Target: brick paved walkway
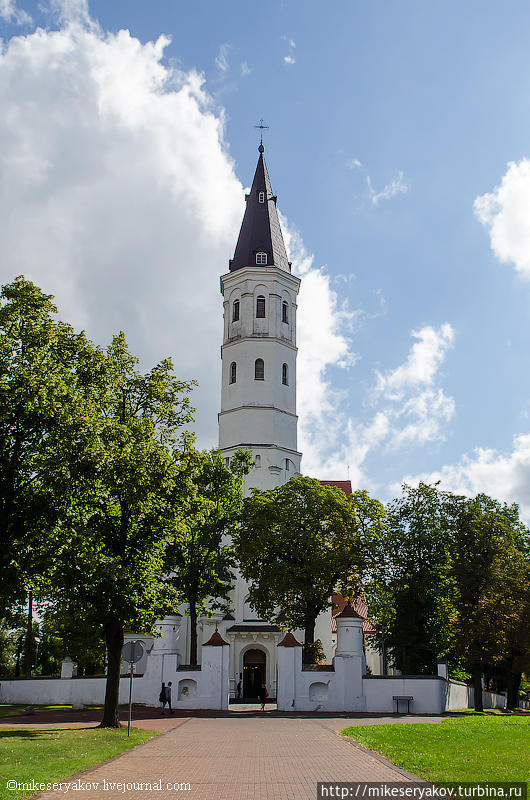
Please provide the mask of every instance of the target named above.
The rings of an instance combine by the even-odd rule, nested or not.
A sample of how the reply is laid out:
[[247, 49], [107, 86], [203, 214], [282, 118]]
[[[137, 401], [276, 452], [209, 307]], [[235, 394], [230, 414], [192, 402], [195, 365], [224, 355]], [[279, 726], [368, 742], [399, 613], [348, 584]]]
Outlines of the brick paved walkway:
[[[235, 715], [231, 717], [195, 717], [180, 721], [178, 727], [84, 774], [82, 780], [100, 783], [96, 790], [75, 792], [77, 800], [124, 800], [146, 800], [151, 797], [164, 798], [188, 797], [205, 800], [315, 800], [317, 781], [400, 781], [415, 780], [383, 760], [339, 737], [335, 731], [352, 723], [348, 719], [280, 717], [269, 715], [246, 717]], [[162, 791], [151, 792], [144, 790], [103, 790], [103, 781], [153, 782], [162, 779]], [[169, 784], [190, 783], [192, 790], [183, 792], [166, 786]], [[58, 793], [45, 792], [38, 796], [43, 800], [58, 800]]]

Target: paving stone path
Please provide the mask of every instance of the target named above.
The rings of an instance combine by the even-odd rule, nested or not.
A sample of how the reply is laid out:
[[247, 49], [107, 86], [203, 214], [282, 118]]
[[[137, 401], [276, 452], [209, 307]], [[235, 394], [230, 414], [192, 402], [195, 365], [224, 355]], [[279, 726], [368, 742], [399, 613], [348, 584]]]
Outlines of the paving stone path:
[[[395, 722], [397, 718], [313, 718], [290, 716], [282, 717], [266, 714], [249, 716], [195, 717], [175, 720], [175, 727], [164, 734], [118, 757], [83, 774], [83, 781], [99, 784], [98, 788], [74, 793], [77, 800], [146, 800], [150, 798], [195, 798], [204, 800], [315, 800], [317, 781], [413, 781], [418, 779], [399, 770], [384, 760], [338, 736], [336, 731], [351, 724]], [[162, 791], [140, 789], [102, 788], [112, 783], [155, 782], [161, 780]], [[43, 800], [56, 800], [65, 794], [47, 792], [37, 795]], [[437, 722], [440, 718], [421, 718], [407, 717], [407, 721]], [[186, 790], [182, 784], [189, 784], [192, 789]]]

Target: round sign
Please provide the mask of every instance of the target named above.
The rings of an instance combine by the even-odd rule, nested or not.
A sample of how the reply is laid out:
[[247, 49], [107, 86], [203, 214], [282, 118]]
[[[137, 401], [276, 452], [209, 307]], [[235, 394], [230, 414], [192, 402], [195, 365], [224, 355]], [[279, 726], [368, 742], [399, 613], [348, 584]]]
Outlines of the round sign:
[[122, 655], [122, 659], [130, 663], [137, 663], [142, 657], [144, 653], [144, 647], [141, 641], [129, 641], [124, 645]]

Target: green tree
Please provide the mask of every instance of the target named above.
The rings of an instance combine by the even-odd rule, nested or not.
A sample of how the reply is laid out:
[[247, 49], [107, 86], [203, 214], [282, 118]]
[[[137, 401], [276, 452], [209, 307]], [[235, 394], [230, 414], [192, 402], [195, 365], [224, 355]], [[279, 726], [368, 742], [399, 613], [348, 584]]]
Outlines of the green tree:
[[166, 568], [171, 574], [170, 582], [181, 601], [186, 603], [190, 617], [190, 664], [197, 665], [197, 613], [207, 613], [227, 600], [233, 581], [234, 558], [229, 535], [240, 518], [243, 502], [243, 478], [250, 471], [253, 462], [250, 452], [239, 450], [232, 456], [227, 467], [218, 449], [209, 452], [195, 453], [187, 462], [187, 489], [185, 498], [182, 497], [182, 481], [177, 481], [172, 498], [175, 514], [174, 533], [166, 555]]
[[243, 576], [249, 583], [249, 601], [262, 618], [273, 620], [283, 627], [304, 629], [305, 644], [313, 643], [316, 618], [329, 605], [332, 593], [337, 589], [343, 589], [348, 593], [358, 589], [364, 564], [356, 514], [356, 503], [335, 487], [322, 485], [318, 480], [307, 478], [293, 478], [287, 483], [271, 491], [254, 491], [251, 497], [245, 499], [242, 521], [234, 537], [234, 546]]
[[449, 653], [451, 636], [446, 613], [449, 580], [446, 524], [444, 513], [444, 495], [436, 487], [421, 483], [417, 488], [403, 485], [402, 495], [387, 506], [387, 524], [379, 538], [374, 541], [375, 554], [372, 560], [373, 567], [367, 587], [367, 598], [372, 615], [378, 620], [380, 627], [379, 645], [389, 649], [393, 665], [404, 674], [435, 674], [437, 659]]
[[453, 582], [452, 600], [454, 611], [452, 622], [455, 634], [455, 649], [468, 665], [473, 677], [475, 710], [482, 711], [481, 676], [486, 666], [506, 663], [518, 673], [523, 672], [525, 653], [528, 653], [528, 531], [520, 524], [518, 507], [501, 503], [483, 494], [473, 499], [458, 497], [452, 499], [448, 515], [450, 519], [451, 575]]
[[58, 518], [60, 502], [67, 485], [65, 476], [86, 440], [86, 384], [92, 361], [93, 347], [83, 334], [76, 334], [71, 327], [55, 319], [56, 308], [51, 297], [21, 276], [2, 289], [0, 313], [0, 534], [2, 541], [0, 552], [0, 610], [27, 601], [28, 617], [24, 659], [26, 674], [30, 675], [34, 652], [32, 617], [33, 592], [38, 576], [47, 568], [41, 545]]
[[192, 419], [188, 396], [192, 384], [177, 380], [173, 374], [171, 360], [164, 360], [145, 375], [136, 370], [137, 360], [129, 353], [124, 334], [114, 337], [93, 378], [91, 389], [91, 462], [84, 472], [79, 471], [72, 483], [72, 491], [55, 531], [48, 585], [53, 604], [103, 628], [107, 655], [107, 679], [102, 727], [119, 727], [118, 704], [120, 667], [125, 627], [149, 631], [171, 601], [164, 575], [166, 550], [171, 536], [168, 496], [177, 479], [180, 458], [186, 455], [192, 439], [180, 429]]

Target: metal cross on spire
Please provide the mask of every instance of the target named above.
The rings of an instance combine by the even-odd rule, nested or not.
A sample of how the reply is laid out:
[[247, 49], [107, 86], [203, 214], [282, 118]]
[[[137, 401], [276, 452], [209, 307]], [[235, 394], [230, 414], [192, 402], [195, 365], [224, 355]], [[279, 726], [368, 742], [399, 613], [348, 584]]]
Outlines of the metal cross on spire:
[[263, 118], [259, 120], [259, 124], [254, 126], [256, 129], [260, 129], [260, 144], [258, 148], [259, 152], [262, 153], [264, 152], [263, 140], [262, 138], [263, 134], [263, 130], [269, 128], [269, 126], [263, 124], [264, 122]]

